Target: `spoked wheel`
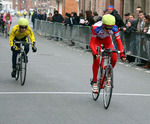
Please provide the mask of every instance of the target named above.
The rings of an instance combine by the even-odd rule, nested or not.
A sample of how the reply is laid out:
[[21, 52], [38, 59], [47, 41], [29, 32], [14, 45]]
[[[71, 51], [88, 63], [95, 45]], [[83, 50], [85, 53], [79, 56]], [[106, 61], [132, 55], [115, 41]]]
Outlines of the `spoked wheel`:
[[5, 33], [5, 37], [6, 39], [8, 34], [7, 33], [7, 28], [6, 26]]
[[104, 108], [107, 109], [109, 107], [112, 95], [113, 87], [113, 69], [111, 65], [110, 64], [106, 70], [106, 72], [104, 76], [105, 81], [104, 82], [103, 96], [103, 100]]
[[16, 80], [18, 80], [19, 76], [20, 67], [20, 63], [18, 62], [17, 61], [16, 68]]
[[99, 98], [100, 92], [101, 88], [100, 90], [100, 86], [101, 74], [101, 65], [98, 72], [98, 77], [97, 75], [98, 79], [97, 78], [98, 86], [98, 93], [94, 93], [92, 90], [92, 96], [95, 101]]
[[20, 58], [20, 81], [21, 85], [24, 85], [26, 78], [26, 54], [22, 54]]

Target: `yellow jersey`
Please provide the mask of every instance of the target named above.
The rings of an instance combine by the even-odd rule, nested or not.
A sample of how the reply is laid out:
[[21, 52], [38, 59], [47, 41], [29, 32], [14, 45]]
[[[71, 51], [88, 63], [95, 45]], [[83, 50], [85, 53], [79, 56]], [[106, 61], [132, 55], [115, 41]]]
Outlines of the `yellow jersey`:
[[[15, 37], [20, 40], [25, 37], [28, 36], [29, 36], [30, 39], [32, 43], [35, 42], [35, 39], [32, 29], [28, 26], [25, 32], [23, 33], [20, 32], [20, 30], [19, 25], [15, 25], [17, 26], [14, 26], [10, 34], [9, 38], [9, 42], [10, 46], [13, 46], [13, 42]], [[27, 41], [28, 43], [28, 40]]]

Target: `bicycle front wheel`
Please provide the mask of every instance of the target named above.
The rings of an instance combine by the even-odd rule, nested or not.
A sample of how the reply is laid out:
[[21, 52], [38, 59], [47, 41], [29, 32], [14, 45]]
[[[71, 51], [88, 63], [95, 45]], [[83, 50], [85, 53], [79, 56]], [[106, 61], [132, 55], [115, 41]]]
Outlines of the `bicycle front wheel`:
[[19, 66], [20, 66], [19, 62], [17, 62], [16, 67], [16, 79], [17, 81], [19, 77], [19, 73], [20, 69]]
[[6, 26], [5, 33], [5, 38], [7, 38], [8, 33], [7, 32], [7, 28]]
[[26, 58], [26, 54], [25, 53], [21, 55], [20, 60], [20, 81], [21, 85], [24, 85], [25, 84], [26, 76], [26, 65], [27, 67]]
[[104, 85], [103, 96], [103, 100], [104, 108], [107, 109], [109, 107], [112, 95], [113, 89], [113, 70], [112, 65], [111, 65], [107, 66], [107, 67], [104, 77]]
[[99, 98], [101, 88], [100, 90], [100, 86], [101, 76], [102, 71], [101, 73], [102, 67], [100, 65], [97, 77], [98, 89], [98, 93], [94, 93], [92, 90], [92, 96], [95, 101]]

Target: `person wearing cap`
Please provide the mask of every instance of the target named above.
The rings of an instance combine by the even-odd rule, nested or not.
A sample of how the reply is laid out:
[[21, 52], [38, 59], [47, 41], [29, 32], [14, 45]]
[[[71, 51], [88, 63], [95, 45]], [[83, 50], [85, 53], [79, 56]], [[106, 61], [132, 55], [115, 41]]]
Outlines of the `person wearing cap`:
[[124, 23], [122, 19], [118, 13], [118, 11], [114, 9], [115, 8], [111, 5], [109, 5], [108, 9], [108, 13], [114, 16], [116, 21], [116, 23], [114, 24], [116, 24], [118, 28], [124, 27]]
[[[124, 61], [126, 60], [124, 52], [123, 43], [122, 45], [121, 39], [119, 34], [119, 30], [117, 26], [115, 24], [115, 17], [109, 14], [107, 14], [102, 17], [102, 21], [100, 21], [94, 24], [92, 28], [92, 32], [90, 44], [90, 47], [92, 51], [93, 59], [93, 67], [92, 65], [93, 73], [93, 80], [91, 82], [93, 92], [98, 92], [97, 77], [99, 66], [100, 59], [100, 55], [97, 52], [97, 50], [98, 46], [101, 50], [101, 44], [103, 45], [105, 49], [111, 48], [113, 51], [115, 48], [113, 42], [111, 38], [111, 35], [114, 35], [118, 46], [119, 51], [121, 51], [120, 56], [120, 58]], [[112, 53], [111, 56], [111, 63], [113, 68], [115, 67], [117, 60], [117, 55], [116, 53]]]
[[[14, 77], [16, 76], [16, 62], [18, 51], [17, 51], [19, 47], [19, 44], [16, 44], [14, 49], [13, 45], [15, 41], [24, 41], [29, 42], [29, 37], [30, 39], [30, 40], [33, 44], [32, 45], [32, 51], [35, 52], [37, 51], [37, 48], [35, 46], [35, 38], [32, 30], [29, 26], [29, 21], [25, 18], [21, 18], [20, 20], [19, 18], [18, 24], [15, 26], [13, 28], [10, 34], [9, 39], [9, 43], [11, 48], [12, 54], [12, 66], [13, 72], [12, 70], [11, 76]], [[28, 44], [26, 45], [25, 45], [24, 49], [27, 55], [29, 51], [29, 44]], [[28, 61], [28, 58], [25, 59]]]
[[130, 13], [128, 12], [124, 14], [125, 18], [125, 26], [127, 27], [129, 19]]

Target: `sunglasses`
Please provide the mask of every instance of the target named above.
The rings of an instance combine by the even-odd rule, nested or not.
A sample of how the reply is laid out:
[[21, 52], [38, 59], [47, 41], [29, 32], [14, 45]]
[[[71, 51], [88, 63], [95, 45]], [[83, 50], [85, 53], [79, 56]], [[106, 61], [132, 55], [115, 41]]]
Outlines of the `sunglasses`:
[[112, 30], [113, 27], [109, 27], [109, 28], [105, 26], [104, 28], [107, 30]]
[[21, 29], [27, 29], [27, 26], [23, 27], [24, 26], [20, 26]]

